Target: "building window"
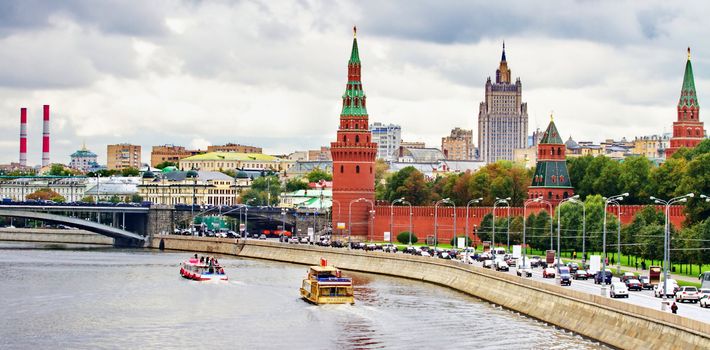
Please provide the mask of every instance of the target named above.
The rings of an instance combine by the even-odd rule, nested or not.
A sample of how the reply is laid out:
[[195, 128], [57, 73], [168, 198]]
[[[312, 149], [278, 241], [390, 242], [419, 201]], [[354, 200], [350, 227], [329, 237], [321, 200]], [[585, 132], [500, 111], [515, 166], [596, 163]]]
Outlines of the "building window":
[[360, 173], [360, 169], [359, 165], [356, 165], [356, 173]]
[[343, 137], [343, 142], [347, 142], [347, 137], [345, 134]]
[[359, 135], [356, 135], [355, 138], [355, 142], [358, 143], [359, 143]]
[[344, 166], [342, 165], [340, 165], [340, 173], [343, 173], [344, 171]]

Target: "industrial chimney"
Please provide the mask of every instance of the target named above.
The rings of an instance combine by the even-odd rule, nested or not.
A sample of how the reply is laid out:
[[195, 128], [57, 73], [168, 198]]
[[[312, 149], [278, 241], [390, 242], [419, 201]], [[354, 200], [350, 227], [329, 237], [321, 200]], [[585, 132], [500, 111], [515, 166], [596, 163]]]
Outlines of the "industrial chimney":
[[50, 159], [50, 144], [49, 121], [49, 105], [43, 105], [43, 134], [42, 157], [42, 167], [49, 165]]
[[21, 114], [20, 137], [20, 147], [19, 162], [21, 166], [26, 166], [27, 160], [27, 108], [21, 108]]

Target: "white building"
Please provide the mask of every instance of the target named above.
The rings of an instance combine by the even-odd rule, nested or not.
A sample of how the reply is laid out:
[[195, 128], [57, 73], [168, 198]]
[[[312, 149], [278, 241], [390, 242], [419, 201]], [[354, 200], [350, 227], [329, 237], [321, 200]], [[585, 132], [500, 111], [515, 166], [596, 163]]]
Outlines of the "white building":
[[70, 155], [71, 160], [69, 166], [70, 167], [79, 170], [83, 172], [87, 172], [98, 167], [97, 158], [96, 154], [86, 149], [86, 146], [84, 145], [81, 150], [77, 150], [77, 151]]
[[396, 161], [401, 141], [401, 126], [393, 124], [386, 125], [382, 123], [376, 122], [369, 126], [372, 136], [372, 141], [377, 143], [377, 158], [389, 161]]

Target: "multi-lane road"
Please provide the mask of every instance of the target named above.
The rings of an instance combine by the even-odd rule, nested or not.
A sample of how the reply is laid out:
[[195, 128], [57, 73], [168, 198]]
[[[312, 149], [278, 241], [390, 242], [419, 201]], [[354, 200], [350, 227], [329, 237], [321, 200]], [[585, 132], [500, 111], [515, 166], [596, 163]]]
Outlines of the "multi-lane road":
[[[618, 300], [634, 304], [645, 307], [661, 310], [662, 299], [654, 297], [653, 290], [644, 290], [640, 291], [629, 291], [629, 298], [618, 298]], [[686, 302], [684, 303], [676, 303], [679, 315], [708, 323], [710, 323], [710, 308], [701, 308], [698, 303], [692, 303]], [[563, 286], [563, 288], [571, 288], [576, 290], [593, 294], [600, 295], [602, 286], [595, 284], [593, 279], [587, 280], [572, 280], [571, 286]], [[550, 284], [560, 284], [556, 278], [542, 278], [542, 268], [534, 268], [532, 277], [528, 277]], [[509, 272], [499, 271], [499, 273], [505, 273], [517, 275], [515, 267], [511, 267]], [[619, 277], [613, 277], [612, 282], [619, 282]], [[607, 284], [606, 291], [606, 296], [609, 297], [609, 287]], [[476, 266], [482, 266], [481, 262], [472, 262]], [[674, 299], [668, 299], [670, 305]], [[670, 306], [667, 311], [670, 312]]]

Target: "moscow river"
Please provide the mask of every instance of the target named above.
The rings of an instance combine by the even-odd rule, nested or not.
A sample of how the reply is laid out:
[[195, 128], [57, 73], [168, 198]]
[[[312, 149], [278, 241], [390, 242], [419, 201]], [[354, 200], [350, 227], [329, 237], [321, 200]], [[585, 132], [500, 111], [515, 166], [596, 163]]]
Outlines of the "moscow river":
[[344, 273], [354, 278], [356, 305], [313, 306], [300, 299], [298, 289], [306, 270], [306, 266], [230, 257], [218, 257], [230, 278], [229, 282], [202, 283], [181, 279], [178, 264], [190, 254], [144, 250], [119, 250], [111, 248], [73, 248], [27, 244], [0, 243], [0, 253], [6, 263], [0, 278], [0, 295], [3, 307], [0, 316], [0, 349], [7, 349], [215, 349], [373, 349], [377, 348], [426, 349], [594, 349], [602, 347], [594, 342], [469, 296], [427, 283], [360, 273]]

